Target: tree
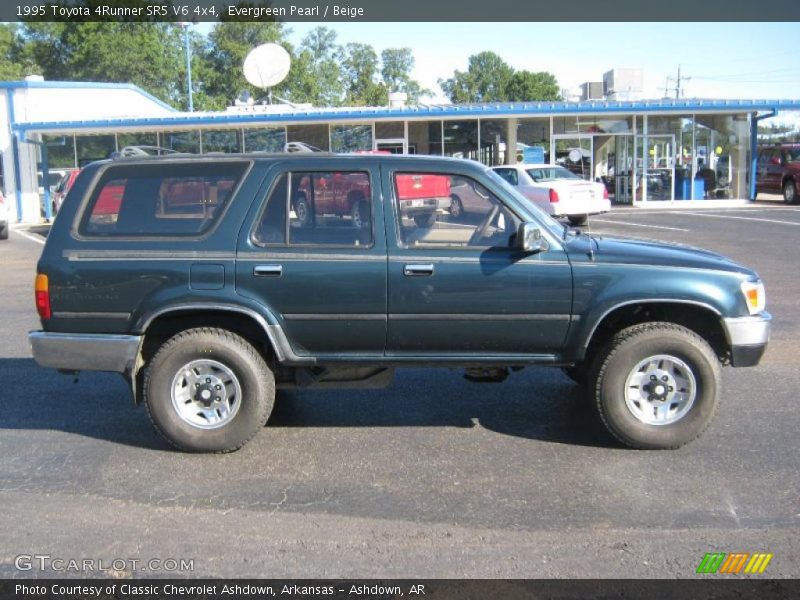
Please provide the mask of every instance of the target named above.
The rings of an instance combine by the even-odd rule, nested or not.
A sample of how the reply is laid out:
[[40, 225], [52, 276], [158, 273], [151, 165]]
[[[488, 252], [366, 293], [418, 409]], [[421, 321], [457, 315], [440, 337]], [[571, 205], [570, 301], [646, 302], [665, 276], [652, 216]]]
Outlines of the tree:
[[345, 105], [360, 106], [365, 105], [369, 106], [386, 105], [388, 98], [386, 87], [380, 83], [376, 82], [378, 59], [375, 50], [369, 45], [357, 43], [349, 43], [341, 49], [339, 54], [343, 79], [345, 84], [345, 96], [344, 101]]
[[[248, 91], [253, 98], [259, 98], [266, 92], [249, 84], [243, 75], [243, 65], [246, 55], [254, 48], [265, 43], [283, 43], [284, 27], [282, 23], [266, 21], [260, 22], [231, 22], [225, 21], [217, 24], [206, 39], [196, 38], [193, 65], [193, 79], [196, 83], [194, 101], [199, 110], [220, 110], [231, 105], [242, 91]], [[287, 88], [284, 83], [275, 90], [280, 95]]]
[[430, 94], [429, 90], [425, 89], [416, 81], [411, 78], [411, 72], [415, 63], [412, 52], [410, 48], [388, 48], [381, 53], [382, 66], [381, 75], [384, 85], [388, 92], [403, 92], [407, 94], [409, 103], [413, 104], [417, 102], [422, 95]]
[[439, 85], [452, 101], [457, 103], [502, 101], [506, 99], [508, 85], [513, 75], [514, 71], [500, 56], [490, 51], [485, 51], [469, 57], [467, 72], [455, 71], [452, 78], [445, 80], [439, 80]]
[[287, 82], [288, 86], [287, 95], [294, 102], [310, 102], [317, 106], [341, 106], [344, 94], [344, 84], [342, 80], [342, 71], [337, 57], [340, 53], [340, 49], [336, 42], [336, 32], [325, 27], [317, 27], [305, 36], [295, 56]]
[[545, 72], [516, 71], [498, 55], [490, 51], [485, 51], [469, 57], [467, 72], [456, 70], [452, 78], [439, 80], [439, 85], [453, 103], [480, 102], [550, 100], [558, 99], [559, 91], [557, 81], [552, 74]]
[[17, 80], [22, 78], [26, 75], [37, 73], [41, 70], [30, 57], [26, 55], [24, 40], [20, 37], [19, 27], [15, 24], [0, 24], [0, 80]]
[[525, 70], [520, 71], [516, 71], [512, 76], [507, 88], [506, 100], [523, 102], [534, 100], [561, 100], [560, 91], [557, 80], [553, 74], [546, 72], [532, 72]]
[[23, 36], [26, 45], [25, 54], [40, 66], [45, 79], [56, 80], [118, 82], [131, 82], [163, 100], [177, 104], [186, 96], [175, 74], [184, 72], [181, 27], [173, 23], [120, 22], [86, 22], [72, 21], [59, 23], [31, 22], [24, 24]]

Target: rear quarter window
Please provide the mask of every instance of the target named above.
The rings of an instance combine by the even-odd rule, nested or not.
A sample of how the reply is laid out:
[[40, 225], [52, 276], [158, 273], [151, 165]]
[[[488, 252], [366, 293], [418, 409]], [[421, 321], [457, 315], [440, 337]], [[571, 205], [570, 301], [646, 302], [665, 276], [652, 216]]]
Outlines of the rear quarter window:
[[197, 162], [136, 165], [113, 165], [104, 171], [94, 187], [80, 219], [78, 233], [87, 237], [156, 237], [199, 236], [208, 231], [220, 218], [249, 166], [249, 162], [229, 162], [217, 163]]

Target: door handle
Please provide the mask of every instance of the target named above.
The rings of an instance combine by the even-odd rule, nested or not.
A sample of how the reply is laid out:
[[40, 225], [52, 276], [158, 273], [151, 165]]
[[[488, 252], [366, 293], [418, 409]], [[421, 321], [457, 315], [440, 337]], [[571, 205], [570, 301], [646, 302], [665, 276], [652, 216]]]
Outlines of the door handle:
[[434, 271], [434, 264], [405, 264], [403, 271], [404, 275], [410, 277], [416, 277], [429, 276], [433, 275]]
[[253, 274], [258, 277], [280, 277], [282, 274], [282, 265], [258, 265], [254, 267]]

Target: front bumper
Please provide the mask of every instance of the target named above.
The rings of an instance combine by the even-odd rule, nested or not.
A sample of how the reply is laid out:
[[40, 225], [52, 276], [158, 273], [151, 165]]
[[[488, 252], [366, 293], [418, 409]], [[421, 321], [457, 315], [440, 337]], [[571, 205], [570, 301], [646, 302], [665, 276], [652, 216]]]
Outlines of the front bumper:
[[770, 336], [772, 316], [765, 311], [757, 315], [723, 319], [727, 340], [731, 348], [731, 364], [735, 367], [744, 367], [757, 365], [765, 352]]
[[131, 373], [136, 359], [142, 338], [138, 336], [110, 334], [79, 334], [30, 331], [29, 338], [34, 359], [39, 366], [71, 371], [107, 371], [123, 373]]

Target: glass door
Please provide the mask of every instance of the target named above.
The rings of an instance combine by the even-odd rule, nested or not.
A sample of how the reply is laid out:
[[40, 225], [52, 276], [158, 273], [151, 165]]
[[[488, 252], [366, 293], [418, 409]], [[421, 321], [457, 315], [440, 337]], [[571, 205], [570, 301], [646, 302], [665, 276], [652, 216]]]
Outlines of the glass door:
[[632, 176], [634, 152], [633, 135], [616, 135], [614, 141], [614, 156], [609, 155], [609, 163], [608, 174], [609, 182], [613, 182], [613, 192], [609, 189], [609, 194], [613, 202], [623, 204], [632, 204]]
[[586, 180], [593, 180], [593, 135], [568, 135], [554, 135], [550, 163], [562, 166]]
[[641, 187], [637, 194], [637, 200], [658, 201], [669, 201], [675, 198], [675, 135], [661, 135], [637, 136], [637, 145], [642, 148], [644, 158], [637, 161], [639, 183]]

